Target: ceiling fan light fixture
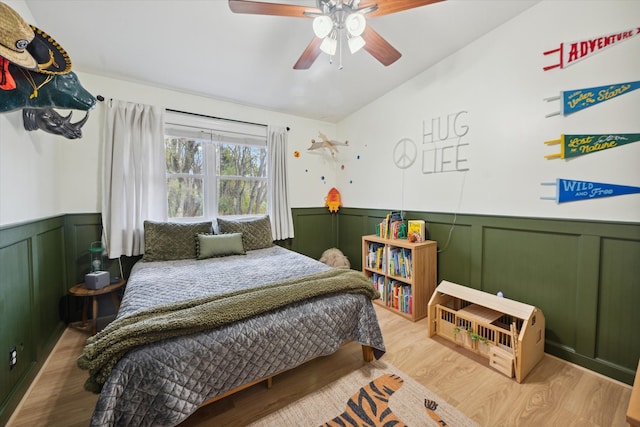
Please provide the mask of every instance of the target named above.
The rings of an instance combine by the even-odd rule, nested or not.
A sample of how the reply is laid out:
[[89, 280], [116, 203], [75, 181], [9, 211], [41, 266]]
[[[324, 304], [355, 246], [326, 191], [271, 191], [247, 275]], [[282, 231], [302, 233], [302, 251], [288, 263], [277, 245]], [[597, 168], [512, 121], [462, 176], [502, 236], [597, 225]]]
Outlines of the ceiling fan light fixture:
[[354, 37], [361, 36], [366, 28], [366, 19], [362, 14], [358, 13], [351, 13], [346, 17], [345, 22], [345, 26], [349, 34]]
[[333, 21], [329, 16], [323, 15], [322, 16], [318, 16], [314, 18], [313, 23], [313, 30], [316, 37], [323, 39], [329, 35], [333, 28]]
[[356, 36], [354, 37], [350, 37], [348, 40], [348, 44], [351, 54], [353, 54], [357, 52], [364, 47], [366, 43], [364, 39], [360, 36]]
[[327, 54], [331, 56], [335, 55], [337, 48], [337, 41], [335, 38], [331, 37], [325, 37], [322, 42], [320, 46], [320, 50]]

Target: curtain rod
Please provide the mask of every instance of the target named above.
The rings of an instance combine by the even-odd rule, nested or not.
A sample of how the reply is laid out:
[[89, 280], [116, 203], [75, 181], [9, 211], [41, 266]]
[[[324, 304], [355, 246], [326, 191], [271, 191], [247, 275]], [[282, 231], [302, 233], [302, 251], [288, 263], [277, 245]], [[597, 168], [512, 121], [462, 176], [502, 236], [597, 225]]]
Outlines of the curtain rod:
[[[245, 124], [267, 127], [268, 125], [257, 123], [251, 122], [232, 119], [218, 117], [207, 115], [196, 113], [189, 112], [178, 110], [166, 108], [166, 111], [177, 113], [186, 114], [195, 116], [208, 118], [228, 121]], [[101, 95], [97, 95], [96, 98], [101, 102], [106, 99]], [[288, 131], [291, 129], [287, 125], [286, 130]]]

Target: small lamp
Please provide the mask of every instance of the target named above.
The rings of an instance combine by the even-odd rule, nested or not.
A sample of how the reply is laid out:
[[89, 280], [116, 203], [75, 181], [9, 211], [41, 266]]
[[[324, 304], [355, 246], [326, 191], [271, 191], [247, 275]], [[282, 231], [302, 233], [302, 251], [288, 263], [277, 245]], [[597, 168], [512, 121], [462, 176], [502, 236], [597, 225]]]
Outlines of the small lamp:
[[110, 275], [108, 271], [104, 271], [104, 264], [103, 255], [105, 248], [100, 240], [91, 243], [89, 248], [90, 262], [90, 272], [85, 275], [85, 285], [87, 289], [95, 290], [100, 289], [110, 284]]
[[89, 252], [90, 258], [90, 271], [93, 272], [99, 271], [103, 271], [104, 262], [103, 261], [103, 254], [105, 249], [102, 245], [102, 241], [95, 241], [90, 244]]

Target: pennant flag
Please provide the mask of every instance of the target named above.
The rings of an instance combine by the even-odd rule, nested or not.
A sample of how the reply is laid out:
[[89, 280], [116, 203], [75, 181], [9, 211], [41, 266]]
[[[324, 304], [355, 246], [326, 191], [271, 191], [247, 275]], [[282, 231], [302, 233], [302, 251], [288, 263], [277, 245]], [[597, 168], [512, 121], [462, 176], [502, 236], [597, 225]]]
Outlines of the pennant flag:
[[561, 152], [543, 156], [549, 159], [559, 158], [564, 159], [583, 155], [621, 146], [627, 144], [640, 141], [640, 134], [599, 134], [577, 135], [568, 135], [562, 134], [559, 140], [545, 141], [546, 145], [560, 144]]
[[612, 99], [637, 89], [640, 88], [640, 80], [631, 82], [588, 88], [572, 90], [573, 91], [563, 91], [560, 96], [546, 98], [545, 101], [552, 101], [562, 99], [561, 111], [548, 114], [544, 117], [549, 117], [561, 114], [566, 115], [570, 114]]
[[556, 53], [559, 53], [559, 63], [544, 67], [543, 70], [546, 71], [556, 68], [565, 68], [581, 60], [594, 55], [602, 51], [611, 46], [619, 44], [624, 41], [628, 40], [640, 34], [640, 27], [630, 29], [610, 34], [589, 39], [565, 43], [561, 43], [559, 48], [543, 52], [544, 56]]
[[601, 183], [587, 181], [571, 180], [558, 178], [555, 182], [540, 183], [541, 185], [548, 186], [556, 186], [557, 190], [556, 197], [540, 197], [544, 200], [554, 200], [559, 203], [608, 197], [640, 193], [640, 187]]

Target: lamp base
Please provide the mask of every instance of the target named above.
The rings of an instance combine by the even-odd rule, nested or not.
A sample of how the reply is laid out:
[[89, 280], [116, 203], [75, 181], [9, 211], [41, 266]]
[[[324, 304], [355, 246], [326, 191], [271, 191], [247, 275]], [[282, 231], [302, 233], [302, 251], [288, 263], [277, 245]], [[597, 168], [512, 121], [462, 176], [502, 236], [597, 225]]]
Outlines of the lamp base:
[[105, 287], [110, 284], [110, 275], [108, 271], [98, 271], [90, 273], [85, 275], [85, 285], [87, 289], [97, 290]]

